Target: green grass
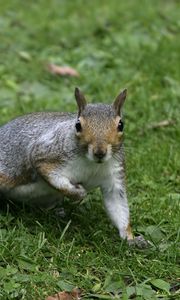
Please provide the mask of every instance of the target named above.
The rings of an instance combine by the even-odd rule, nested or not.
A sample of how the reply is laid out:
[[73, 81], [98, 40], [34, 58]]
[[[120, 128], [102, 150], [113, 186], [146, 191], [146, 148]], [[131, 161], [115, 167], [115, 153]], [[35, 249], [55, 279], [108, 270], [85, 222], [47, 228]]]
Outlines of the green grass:
[[[1, 124], [16, 116], [25, 113], [44, 110], [75, 111], [76, 107], [73, 95], [75, 85], [79, 86], [90, 101], [110, 103], [121, 88], [128, 87], [128, 99], [125, 106], [125, 113], [127, 184], [132, 223], [135, 234], [141, 233], [152, 242], [152, 247], [146, 250], [132, 249], [120, 240], [117, 231], [111, 224], [105, 213], [99, 191], [93, 191], [81, 205], [72, 204], [67, 200], [65, 204], [66, 216], [60, 219], [55, 211], [45, 212], [11, 204], [2, 208], [0, 217], [1, 221], [0, 238], [0, 299], [42, 299], [61, 290], [77, 286], [83, 290], [83, 299], [153, 299], [179, 299], [179, 285], [180, 271], [178, 264], [178, 253], [180, 214], [178, 186], [180, 179], [180, 148], [179, 119], [180, 40], [179, 1], [116, 0], [90, 1], [36, 0], [38, 1], [0, 0], [0, 108]], [[48, 62], [75, 67], [80, 74], [79, 78], [58, 77], [47, 72], [46, 66]], [[155, 129], [150, 128], [153, 123], [168, 119], [176, 120], [174, 125]], [[163, 281], [153, 281], [159, 278]]]

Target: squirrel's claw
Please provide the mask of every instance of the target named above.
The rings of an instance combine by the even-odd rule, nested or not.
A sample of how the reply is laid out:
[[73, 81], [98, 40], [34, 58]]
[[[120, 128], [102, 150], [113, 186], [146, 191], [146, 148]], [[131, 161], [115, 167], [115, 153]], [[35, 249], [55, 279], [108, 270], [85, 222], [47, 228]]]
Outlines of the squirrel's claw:
[[82, 200], [87, 194], [86, 190], [84, 188], [81, 184], [78, 184], [74, 186], [74, 189], [72, 197], [76, 200]]
[[148, 248], [150, 247], [150, 243], [147, 239], [146, 241], [145, 238], [141, 235], [138, 236], [132, 239], [128, 240], [127, 241], [129, 246], [134, 247], [136, 247], [142, 249]]
[[76, 184], [76, 189], [77, 189], [80, 200], [84, 198], [87, 194], [87, 193], [83, 186], [79, 184], [77, 186]]

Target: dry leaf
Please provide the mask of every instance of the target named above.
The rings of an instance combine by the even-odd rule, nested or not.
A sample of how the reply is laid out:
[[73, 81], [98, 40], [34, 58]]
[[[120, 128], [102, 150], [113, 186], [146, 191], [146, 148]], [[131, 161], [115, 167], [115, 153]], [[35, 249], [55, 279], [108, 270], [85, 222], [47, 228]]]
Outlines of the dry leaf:
[[139, 134], [139, 135], [143, 135], [147, 130], [157, 129], [158, 128], [170, 126], [176, 124], [176, 120], [168, 119], [170, 120], [163, 120], [159, 122], [155, 123], [153, 123], [149, 125], [145, 128], [140, 131]]
[[76, 288], [71, 291], [73, 292], [65, 292], [67, 291], [60, 292], [56, 294], [53, 296], [49, 296], [45, 299], [48, 300], [78, 300], [82, 299], [80, 297], [80, 290]]
[[62, 76], [67, 76], [78, 77], [79, 75], [79, 73], [74, 69], [68, 66], [58, 66], [54, 64], [49, 64], [48, 67], [49, 72], [52, 72], [50, 73]]
[[150, 129], [154, 129], [162, 127], [164, 127], [175, 124], [175, 120], [165, 120], [161, 121], [157, 123], [152, 124], [149, 126], [147, 127]]

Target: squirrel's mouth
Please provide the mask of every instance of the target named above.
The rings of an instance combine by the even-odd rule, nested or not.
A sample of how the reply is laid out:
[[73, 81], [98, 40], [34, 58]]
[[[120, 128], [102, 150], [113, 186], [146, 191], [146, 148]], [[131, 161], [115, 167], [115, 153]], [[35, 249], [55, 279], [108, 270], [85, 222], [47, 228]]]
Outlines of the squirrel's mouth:
[[95, 159], [95, 162], [99, 164], [103, 163], [105, 160], [100, 158], [101, 159]]
[[86, 155], [87, 157], [90, 161], [94, 161], [96, 163], [101, 164], [109, 160], [112, 156], [111, 146], [109, 144], [108, 146], [110, 147], [105, 148], [101, 149], [103, 148], [95, 148], [91, 145], [88, 145], [88, 150]]

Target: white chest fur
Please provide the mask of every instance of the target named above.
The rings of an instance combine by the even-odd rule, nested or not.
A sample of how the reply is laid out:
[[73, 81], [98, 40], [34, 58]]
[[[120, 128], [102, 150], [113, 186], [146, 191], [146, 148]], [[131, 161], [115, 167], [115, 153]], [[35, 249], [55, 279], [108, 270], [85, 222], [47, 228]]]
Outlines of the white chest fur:
[[[59, 185], [59, 180], [64, 177], [68, 179], [73, 185], [80, 184], [88, 191], [92, 189], [97, 187], [101, 187], [106, 191], [111, 193], [113, 189], [121, 189], [122, 183], [119, 176], [123, 169], [120, 165], [120, 163], [111, 158], [111, 159], [103, 163], [98, 163], [91, 161], [86, 158], [76, 158], [76, 159], [69, 161], [64, 167], [60, 166], [53, 172], [55, 175], [53, 182], [57, 183], [57, 190]], [[9, 198], [17, 199], [21, 201], [21, 199], [29, 201], [30, 199], [32, 202], [32, 198], [36, 198], [43, 197], [43, 199], [48, 195], [53, 194], [57, 195], [60, 193], [41, 179], [38, 179], [37, 182], [12, 189], [12, 191], [8, 191]]]
[[61, 169], [60, 175], [67, 177], [71, 182], [75, 184], [79, 183], [83, 185], [85, 189], [89, 190], [96, 187], [104, 185], [108, 182], [108, 185], [111, 185], [112, 179], [114, 177], [116, 177], [116, 175], [121, 168], [120, 168], [119, 164], [112, 159], [109, 160], [103, 163], [98, 163], [91, 161], [86, 158], [76, 158], [68, 163], [63, 169]]

